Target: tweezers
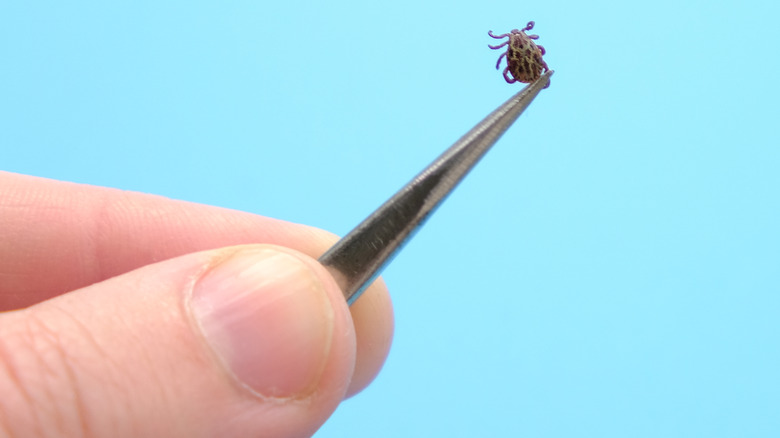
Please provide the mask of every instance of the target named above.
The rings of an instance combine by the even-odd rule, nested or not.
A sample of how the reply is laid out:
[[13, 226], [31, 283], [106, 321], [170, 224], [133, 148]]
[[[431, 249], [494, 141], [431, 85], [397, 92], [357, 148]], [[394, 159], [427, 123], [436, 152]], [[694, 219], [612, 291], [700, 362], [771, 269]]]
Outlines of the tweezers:
[[321, 256], [318, 261], [328, 270], [342, 290], [349, 306], [360, 296], [430, 215], [528, 106], [543, 88], [549, 85], [549, 79], [554, 71], [548, 71], [500, 106], [469, 131], [380, 207]]

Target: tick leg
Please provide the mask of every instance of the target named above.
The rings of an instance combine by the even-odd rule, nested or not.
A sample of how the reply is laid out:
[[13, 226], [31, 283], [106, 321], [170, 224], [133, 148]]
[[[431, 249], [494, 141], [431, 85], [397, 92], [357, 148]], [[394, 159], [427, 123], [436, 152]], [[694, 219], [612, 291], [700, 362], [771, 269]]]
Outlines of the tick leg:
[[508, 43], [509, 45], [509, 40], [508, 40], [503, 43], [499, 45], [495, 46], [491, 45], [488, 45], [489, 48], [494, 49], [501, 49], [499, 48], [506, 46]]
[[506, 82], [510, 84], [517, 82], [516, 79], [508, 77], [507, 75], [509, 72], [509, 67], [506, 67], [503, 72], [503, 76], [504, 76]]
[[492, 31], [489, 30], [488, 33], [492, 38], [499, 39], [509, 36], [511, 34], [506, 33], [498, 36], [492, 34]]
[[502, 53], [504, 54], [501, 54], [497, 61], [496, 66], [497, 71], [498, 69], [502, 59], [506, 56], [506, 52]]
[[528, 38], [531, 39], [535, 40], [539, 38], [539, 36], [537, 35], [528, 35]]
[[528, 25], [522, 30], [527, 31], [528, 31], [532, 30], [535, 24], [535, 22], [534, 21], [530, 21], [526, 24]]
[[[550, 70], [546, 62], [542, 61], [543, 71], [543, 73]], [[549, 79], [547, 83], [543, 88], [547, 89], [550, 85], [550, 83]]]
[[546, 53], [546, 51], [543, 46], [539, 45], [536, 46], [540, 49], [542, 55], [545, 55]]

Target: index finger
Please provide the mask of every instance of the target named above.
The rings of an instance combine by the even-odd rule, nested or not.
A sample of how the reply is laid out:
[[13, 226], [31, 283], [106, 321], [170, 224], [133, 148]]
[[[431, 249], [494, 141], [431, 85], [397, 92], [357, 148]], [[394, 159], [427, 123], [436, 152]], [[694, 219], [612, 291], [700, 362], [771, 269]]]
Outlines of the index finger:
[[316, 257], [337, 239], [332, 234], [307, 226], [231, 210], [168, 199], [164, 197], [0, 172], [0, 278], [0, 311], [24, 307], [68, 291], [94, 283], [154, 262], [197, 251], [245, 243], [268, 243], [289, 247]]

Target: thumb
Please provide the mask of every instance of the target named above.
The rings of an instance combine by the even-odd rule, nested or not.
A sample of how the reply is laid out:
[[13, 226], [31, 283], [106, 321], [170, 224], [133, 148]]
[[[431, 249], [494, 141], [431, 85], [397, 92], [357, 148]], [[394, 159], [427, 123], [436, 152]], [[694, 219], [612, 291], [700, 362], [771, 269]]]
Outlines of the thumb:
[[248, 245], [186, 255], [142, 268], [19, 311], [0, 315], [0, 429], [12, 436], [258, 436], [296, 437], [312, 435], [343, 399], [355, 364], [355, 336], [347, 305], [334, 281], [314, 259], [292, 250], [269, 245]]

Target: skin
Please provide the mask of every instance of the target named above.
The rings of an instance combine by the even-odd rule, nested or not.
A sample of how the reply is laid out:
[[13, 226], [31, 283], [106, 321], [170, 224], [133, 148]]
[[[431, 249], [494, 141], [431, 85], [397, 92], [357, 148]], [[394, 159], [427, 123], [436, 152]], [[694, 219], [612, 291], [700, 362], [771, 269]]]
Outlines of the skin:
[[[338, 239], [333, 234], [311, 227], [245, 213], [147, 195], [0, 172], [0, 312], [0, 414], [0, 436], [105, 436], [311, 436], [343, 399], [361, 391], [373, 380], [387, 357], [393, 333], [392, 305], [384, 281], [378, 279], [352, 307], [347, 307], [336, 284], [315, 259]], [[244, 390], [215, 360], [184, 309], [184, 282], [247, 248], [289, 255], [305, 268], [325, 292], [334, 332], [319, 379], [300, 396], [284, 398], [262, 397]]]

